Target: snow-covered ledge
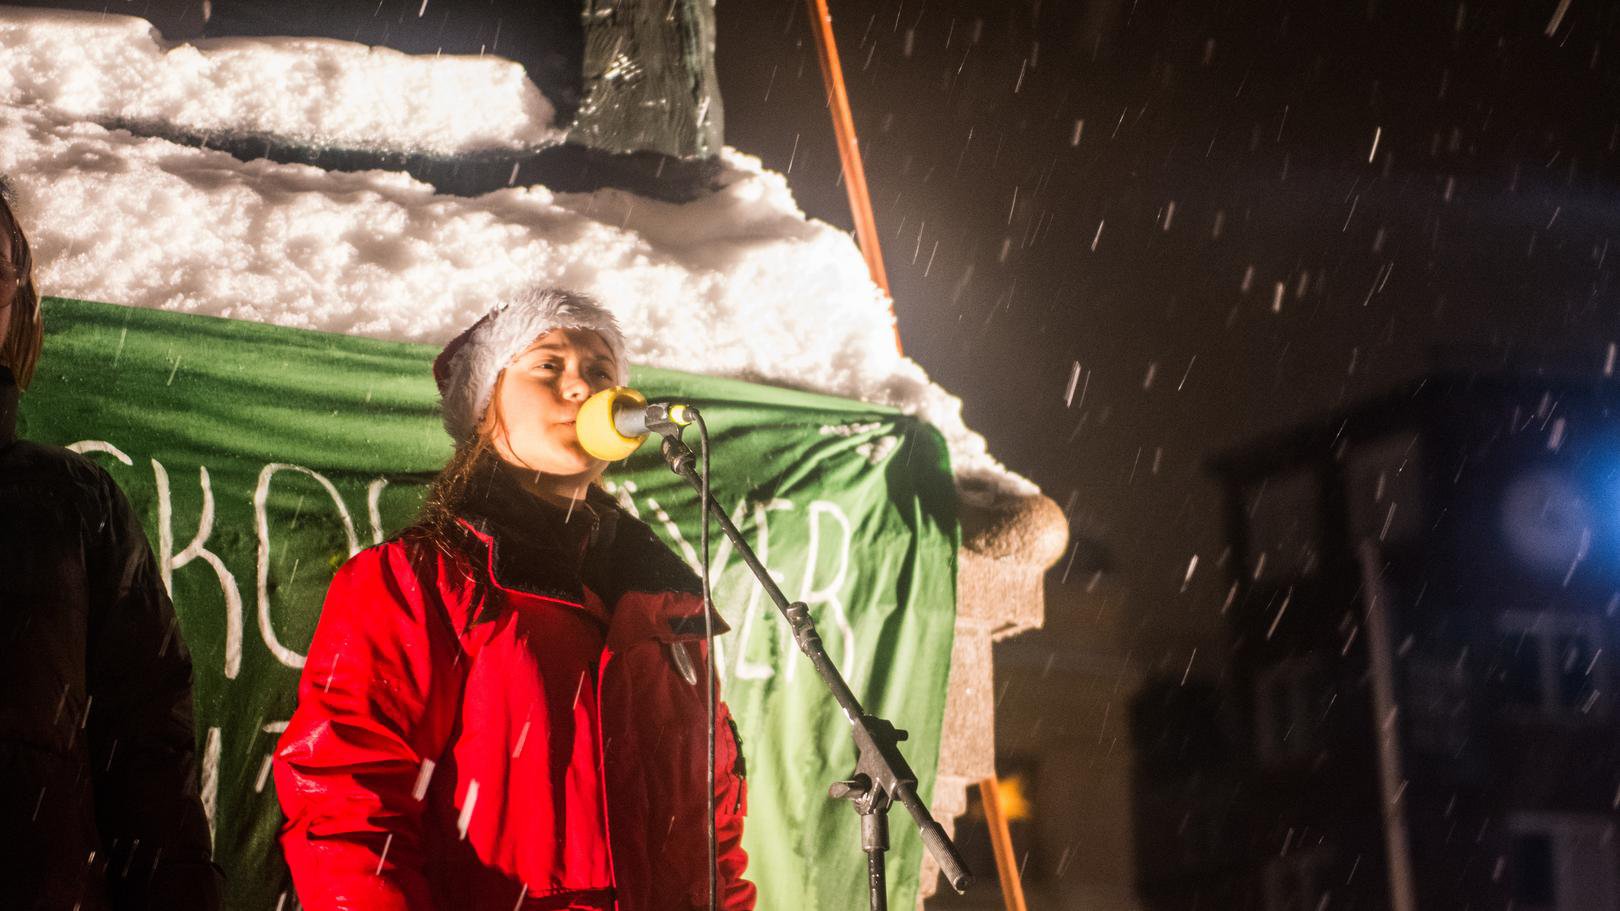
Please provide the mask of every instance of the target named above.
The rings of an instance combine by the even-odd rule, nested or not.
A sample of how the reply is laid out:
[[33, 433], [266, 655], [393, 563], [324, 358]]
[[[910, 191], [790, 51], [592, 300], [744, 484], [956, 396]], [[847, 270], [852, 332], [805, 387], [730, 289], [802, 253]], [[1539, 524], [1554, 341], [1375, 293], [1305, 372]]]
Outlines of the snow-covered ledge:
[[931, 423], [945, 435], [958, 477], [1026, 496], [1037, 488], [990, 457], [984, 439], [963, 424], [960, 402], [896, 349], [888, 298], [873, 284], [851, 236], [800, 211], [784, 178], [747, 154], [727, 149], [716, 191], [688, 203], [659, 202], [618, 190], [562, 194], [541, 186], [516, 186], [473, 197], [445, 195], [399, 171], [340, 172], [264, 160], [244, 161], [194, 142], [250, 136], [278, 144], [471, 156], [543, 145], [557, 136], [550, 107], [517, 65], [491, 57], [415, 56], [328, 39], [234, 38], [170, 44], [142, 18], [0, 6], [0, 168], [17, 182], [41, 264], [40, 284], [52, 294], [404, 341], [442, 343], [508, 293], [541, 281], [590, 293], [611, 308], [629, 330], [629, 357], [635, 363], [817, 391], [899, 408]]
[[197, 139], [253, 137], [286, 144], [453, 156], [539, 148], [559, 137], [549, 105], [516, 65], [493, 58], [417, 57], [331, 40], [253, 38], [169, 43], [141, 18], [0, 6], [0, 169], [17, 183], [46, 293], [395, 340], [441, 344], [505, 293], [538, 281], [575, 288], [598, 296], [629, 328], [629, 356], [637, 363], [818, 391], [898, 408], [939, 428], [947, 442], [963, 505], [958, 622], [935, 806], [944, 821], [965, 808], [965, 787], [995, 771], [991, 641], [1042, 623], [1042, 579], [1068, 537], [1061, 511], [1030, 482], [1003, 467], [961, 417], [961, 402], [895, 349], [890, 309], [849, 235], [802, 214], [784, 178], [743, 153], [727, 150], [718, 191], [684, 205], [655, 201], [617, 190], [570, 194], [521, 185], [471, 198], [448, 195], [397, 171], [338, 172], [262, 160], [246, 161], [196, 145]]

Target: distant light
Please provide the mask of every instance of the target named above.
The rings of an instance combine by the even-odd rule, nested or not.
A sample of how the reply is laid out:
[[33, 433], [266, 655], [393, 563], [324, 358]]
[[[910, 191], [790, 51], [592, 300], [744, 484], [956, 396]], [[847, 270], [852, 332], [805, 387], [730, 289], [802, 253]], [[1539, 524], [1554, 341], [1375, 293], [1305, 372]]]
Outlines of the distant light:
[[1010, 777], [997, 779], [996, 787], [998, 799], [1004, 817], [1010, 822], [1030, 818], [1031, 814], [1031, 803], [1026, 794], [1025, 775], [1017, 774]]

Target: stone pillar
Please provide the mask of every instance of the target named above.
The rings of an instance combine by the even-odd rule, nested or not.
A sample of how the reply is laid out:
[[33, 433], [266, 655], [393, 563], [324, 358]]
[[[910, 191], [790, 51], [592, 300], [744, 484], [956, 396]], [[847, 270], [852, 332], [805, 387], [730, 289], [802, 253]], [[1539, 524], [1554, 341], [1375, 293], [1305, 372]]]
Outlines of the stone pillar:
[[[954, 830], [954, 820], [967, 809], [967, 789], [995, 772], [995, 693], [992, 642], [1042, 625], [1044, 618], [1044, 575], [1063, 553], [1068, 541], [1067, 525], [1059, 507], [1044, 495], [1012, 496], [961, 490], [962, 545], [959, 554], [956, 634], [940, 749], [940, 760], [931, 809], [947, 830]], [[938, 867], [925, 852], [918, 906], [939, 888]], [[995, 888], [996, 874], [994, 870], [976, 870], [980, 888]]]

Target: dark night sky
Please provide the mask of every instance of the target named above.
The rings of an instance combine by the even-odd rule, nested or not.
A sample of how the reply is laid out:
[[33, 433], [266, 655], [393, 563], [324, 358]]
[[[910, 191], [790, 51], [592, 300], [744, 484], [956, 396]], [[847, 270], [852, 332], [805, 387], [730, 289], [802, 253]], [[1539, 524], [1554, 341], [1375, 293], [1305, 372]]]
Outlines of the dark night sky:
[[[1053, 570], [1046, 629], [997, 646], [998, 747], [1006, 775], [1029, 756], [1039, 811], [1017, 836], [1047, 872], [1045, 906], [1136, 908], [1129, 705], [1133, 686], [1154, 670], [1188, 678], [1222, 675], [1221, 603], [1227, 588], [1220, 493], [1205, 466], [1213, 453], [1387, 390], [1436, 366], [1599, 377], [1620, 337], [1620, 300], [1612, 279], [1620, 260], [1620, 5], [1583, 0], [830, 0], [906, 352], [964, 401], [964, 416], [1008, 466], [1032, 479], [1068, 513], [1074, 535], [1106, 548], [1109, 580], [1089, 595], [1090, 573]], [[717, 56], [729, 143], [785, 174], [807, 214], [848, 229], [851, 222], [804, 0], [719, 0]], [[284, 33], [291, 6], [239, 0], [214, 6]], [[390, 0], [359, 19], [386, 32], [421, 11], [416, 0]], [[515, 9], [536, 35], [551, 27], [534, 5], [483, 0], [481, 23]], [[320, 29], [333, 12], [300, 5]]]
[[[1212, 452], [1383, 390], [1436, 364], [1599, 374], [1609, 342], [1620, 339], [1611, 275], [1620, 260], [1620, 200], [1617, 196], [1616, 10], [1574, 0], [1559, 18], [1557, 0], [1516, 3], [1273, 2], [834, 0], [831, 4], [907, 353], [964, 400], [966, 421], [988, 437], [993, 452], [1070, 510], [1074, 530], [1107, 546], [1148, 648], [1179, 670], [1191, 645], [1214, 627], [1223, 585], [1218, 491], [1202, 464]], [[803, 0], [720, 2], [718, 52], [729, 143], [786, 172], [807, 213], [848, 228], [850, 220]], [[1065, 406], [1064, 391], [1076, 361], [1084, 394]], [[1201, 557], [1191, 590], [1178, 593], [1192, 555]]]

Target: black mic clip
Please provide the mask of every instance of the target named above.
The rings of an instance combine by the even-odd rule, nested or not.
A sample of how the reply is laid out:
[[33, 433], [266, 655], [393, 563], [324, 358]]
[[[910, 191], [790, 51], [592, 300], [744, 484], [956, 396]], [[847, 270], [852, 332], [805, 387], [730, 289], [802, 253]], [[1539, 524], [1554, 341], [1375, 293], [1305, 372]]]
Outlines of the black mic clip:
[[657, 433], [663, 436], [679, 436], [682, 427], [691, 422], [690, 418], [684, 417], [692, 411], [687, 406], [658, 403], [649, 403], [637, 421], [649, 432]]

